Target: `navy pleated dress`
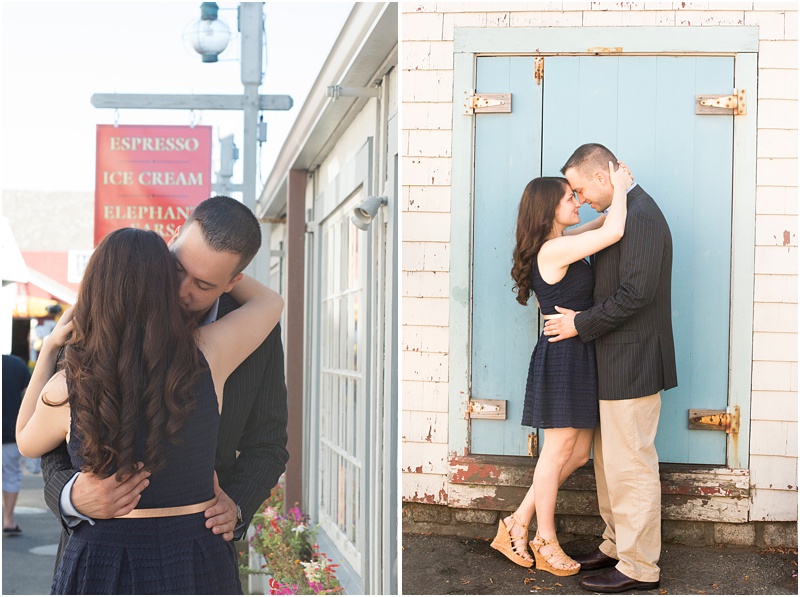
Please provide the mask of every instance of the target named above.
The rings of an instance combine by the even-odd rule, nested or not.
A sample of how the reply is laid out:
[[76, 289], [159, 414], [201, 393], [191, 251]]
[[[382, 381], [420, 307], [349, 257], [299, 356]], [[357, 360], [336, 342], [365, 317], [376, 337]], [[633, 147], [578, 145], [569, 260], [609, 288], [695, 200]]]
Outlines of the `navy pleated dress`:
[[[585, 343], [577, 336], [556, 342], [548, 342], [549, 337], [542, 334], [534, 349], [529, 366], [522, 420], [522, 424], [536, 428], [594, 428], [599, 422], [599, 414], [597, 392], [597, 369], [594, 342]], [[581, 311], [593, 307], [594, 274], [591, 265], [583, 259], [571, 264], [562, 280], [552, 285], [543, 280], [539, 272], [538, 259], [534, 257], [533, 288], [543, 314], [556, 314], [555, 306]]]
[[[206, 528], [204, 512], [171, 517], [97, 520], [93, 526], [85, 521], [75, 528], [65, 548], [52, 585], [52, 594], [242, 594], [234, 545]], [[201, 503], [214, 497], [213, 480], [219, 413], [211, 372], [207, 368], [196, 385], [196, 408], [188, 415], [179, 433], [182, 442], [178, 445], [168, 444], [166, 467], [150, 477], [150, 484], [143, 492], [137, 508], [151, 508], [183, 506]], [[83, 463], [75, 454], [80, 439], [74, 433], [74, 416], [68, 449], [75, 469]], [[146, 432], [141, 425], [135, 441], [137, 458], [143, 461]]]

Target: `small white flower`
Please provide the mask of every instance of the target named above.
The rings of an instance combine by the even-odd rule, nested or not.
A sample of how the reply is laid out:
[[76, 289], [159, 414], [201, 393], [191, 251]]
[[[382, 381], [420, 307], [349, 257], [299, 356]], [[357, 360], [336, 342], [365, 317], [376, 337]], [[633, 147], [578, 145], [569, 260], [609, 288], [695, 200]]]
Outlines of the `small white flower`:
[[306, 578], [309, 582], [314, 582], [318, 581], [317, 576], [321, 569], [320, 564], [315, 561], [310, 562], [301, 562]]
[[294, 527], [293, 531], [297, 534], [305, 531], [309, 528], [307, 526], [301, 523], [295, 527]]

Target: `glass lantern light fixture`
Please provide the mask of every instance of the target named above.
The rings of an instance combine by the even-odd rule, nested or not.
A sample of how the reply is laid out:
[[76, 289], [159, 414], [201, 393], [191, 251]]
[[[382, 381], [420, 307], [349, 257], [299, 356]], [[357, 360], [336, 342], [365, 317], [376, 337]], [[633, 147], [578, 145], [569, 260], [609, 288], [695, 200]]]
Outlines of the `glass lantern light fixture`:
[[184, 36], [195, 51], [200, 54], [204, 63], [218, 62], [218, 57], [226, 48], [231, 36], [230, 30], [227, 24], [218, 18], [218, 5], [214, 2], [202, 2], [201, 7], [201, 18], [187, 28]]

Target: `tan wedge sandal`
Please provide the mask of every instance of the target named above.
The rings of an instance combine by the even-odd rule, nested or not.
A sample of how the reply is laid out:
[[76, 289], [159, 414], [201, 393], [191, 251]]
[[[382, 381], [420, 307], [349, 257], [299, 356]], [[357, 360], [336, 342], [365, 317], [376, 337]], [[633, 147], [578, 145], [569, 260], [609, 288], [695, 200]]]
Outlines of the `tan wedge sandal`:
[[[556, 539], [547, 541], [542, 538], [537, 531], [535, 538], [529, 544], [535, 558], [536, 565], [536, 569], [543, 570], [557, 576], [569, 576], [577, 574], [580, 571], [581, 565], [565, 553]], [[546, 546], [550, 546], [553, 551], [549, 554], [542, 554], [540, 550]]]
[[[523, 546], [527, 540], [528, 532], [528, 525], [521, 523], [516, 517], [516, 513], [511, 515], [513, 525], [509, 528], [505, 523], [503, 518], [500, 519], [497, 535], [490, 546], [502, 553], [515, 564], [528, 568], [533, 567], [534, 561], [525, 558], [521, 553], [527, 554], [527, 548]], [[511, 535], [515, 523], [525, 531], [523, 535]], [[523, 542], [522, 553], [516, 549], [518, 540]]]

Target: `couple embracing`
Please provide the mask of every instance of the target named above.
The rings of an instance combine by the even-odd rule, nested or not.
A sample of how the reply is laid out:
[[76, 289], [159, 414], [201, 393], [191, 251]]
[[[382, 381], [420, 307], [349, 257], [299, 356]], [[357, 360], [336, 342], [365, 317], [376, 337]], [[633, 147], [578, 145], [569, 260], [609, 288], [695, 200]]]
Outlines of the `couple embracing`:
[[[500, 521], [493, 547], [521, 566], [542, 569], [559, 576], [614, 567], [608, 572], [583, 577], [580, 584], [588, 591], [610, 593], [659, 587], [661, 536], [661, 494], [657, 453], [654, 443], [661, 407], [660, 391], [677, 386], [670, 304], [672, 256], [671, 234], [660, 208], [609, 150], [598, 143], [579, 146], [561, 170], [565, 178], [541, 177], [528, 183], [520, 204], [512, 272], [518, 302], [525, 306], [533, 293], [545, 320], [545, 328], [534, 349], [529, 369], [522, 424], [544, 429], [544, 446], [535, 468], [531, 487], [515, 512]], [[554, 516], [558, 488], [573, 471], [587, 462], [593, 445], [599, 512], [605, 524], [604, 540], [594, 552], [572, 558], [564, 552], [557, 541]], [[586, 203], [604, 215], [578, 228], [580, 203]], [[528, 544], [528, 527], [536, 514], [537, 534]]]
[[99, 243], [87, 265], [75, 306], [66, 311], [45, 343], [20, 408], [16, 432], [20, 451], [27, 456], [43, 456], [46, 500], [64, 526], [51, 593], [56, 594], [242, 594], [237, 557], [231, 540], [244, 532], [252, 516], [277, 481], [287, 462], [285, 389], [278, 323], [283, 307], [281, 296], [242, 273], [261, 245], [260, 224], [249, 208], [228, 197], [215, 197], [200, 203], [169, 245], [154, 232], [127, 227], [110, 233]]

